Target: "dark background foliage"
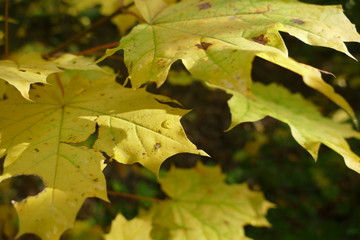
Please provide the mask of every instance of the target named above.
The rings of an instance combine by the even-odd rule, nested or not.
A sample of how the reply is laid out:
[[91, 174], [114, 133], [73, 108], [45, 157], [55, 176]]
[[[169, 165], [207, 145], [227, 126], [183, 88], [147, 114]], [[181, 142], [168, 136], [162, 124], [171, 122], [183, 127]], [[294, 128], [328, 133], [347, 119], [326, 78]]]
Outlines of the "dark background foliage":
[[[198, 147], [203, 149], [213, 157], [200, 159], [189, 154], [180, 154], [170, 158], [163, 165], [164, 171], [172, 164], [183, 167], [190, 167], [200, 160], [207, 164], [219, 164], [226, 173], [228, 184], [248, 182], [252, 189], [263, 191], [267, 199], [277, 204], [277, 208], [270, 210], [268, 218], [273, 228], [264, 228], [246, 227], [247, 235], [255, 239], [268, 240], [316, 240], [320, 239], [333, 240], [355, 240], [360, 238], [360, 209], [358, 205], [360, 197], [360, 176], [345, 166], [342, 157], [323, 146], [316, 163], [306, 151], [299, 146], [291, 136], [288, 126], [270, 118], [254, 123], [245, 123], [228, 132], [224, 132], [231, 120], [226, 102], [230, 97], [223, 92], [208, 89], [198, 81], [189, 86], [179, 86], [166, 83], [159, 89], [149, 85], [149, 91], [170, 96], [180, 101], [185, 107], [194, 109], [182, 121], [189, 137]], [[67, 5], [60, 0], [10, 0], [10, 17], [16, 21], [10, 25], [10, 52], [13, 53], [22, 48], [31, 49], [45, 49], [45, 53], [87, 27], [87, 22], [102, 18], [98, 7], [87, 10], [80, 15], [72, 17], [66, 14]], [[360, 72], [359, 63], [342, 54], [329, 49], [308, 46], [286, 34], [282, 34], [288, 46], [290, 55], [297, 60], [333, 73], [338, 77], [324, 76], [352, 105], [358, 117], [360, 117]], [[164, 197], [153, 175], [138, 165], [126, 166], [110, 162], [105, 170], [109, 190], [160, 198]], [[299, 76], [263, 60], [254, 60], [253, 76], [254, 80], [266, 83], [275, 82], [284, 85], [292, 91], [301, 93], [316, 104], [325, 115], [332, 115], [338, 108], [323, 96], [305, 86]], [[86, 219], [107, 231], [112, 220], [119, 211], [129, 218], [136, 215], [139, 207], [146, 208], [151, 204], [147, 201], [122, 198], [110, 195], [111, 205], [95, 199], [88, 199], [78, 215], [78, 219]], [[19, 177], [0, 183], [0, 207], [10, 205], [11, 200], [19, 200], [39, 192], [43, 187], [37, 177]], [[67, 47], [64, 51], [76, 53], [85, 49], [120, 40], [115, 25], [108, 22]], [[322, 4], [342, 4], [346, 14], [353, 23], [360, 27], [360, 2], [355, 0], [305, 0], [309, 3]], [[0, 209], [0, 239], [12, 239], [16, 231], [16, 214], [12, 208], [6, 213]], [[117, 59], [109, 59], [104, 63], [114, 67], [120, 73], [119, 82], [126, 76], [126, 71], [122, 62]], [[348, 43], [348, 47], [356, 58], [360, 59], [360, 44]], [[354, 151], [360, 154], [359, 142], [350, 141]], [[181, 63], [176, 63], [173, 68], [182, 69]], [[37, 238], [28, 235], [20, 239]], [[0, 39], [0, 47], [3, 48], [3, 39]], [[63, 239], [70, 239], [69, 234]]]

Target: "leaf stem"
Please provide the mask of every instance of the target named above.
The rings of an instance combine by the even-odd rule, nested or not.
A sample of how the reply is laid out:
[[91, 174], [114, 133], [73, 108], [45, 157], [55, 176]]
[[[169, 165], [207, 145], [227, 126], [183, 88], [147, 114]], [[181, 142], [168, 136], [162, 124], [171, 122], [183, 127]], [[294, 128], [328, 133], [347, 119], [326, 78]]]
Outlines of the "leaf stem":
[[119, 14], [124, 12], [127, 8], [131, 7], [134, 3], [131, 3], [127, 5], [119, 8], [110, 15], [102, 18], [97, 21], [90, 26], [89, 28], [85, 29], [77, 34], [73, 36], [58, 46], [53, 49], [52, 51], [47, 54], [47, 56], [52, 56], [64, 49], [69, 45], [74, 42], [75, 42], [84, 36], [88, 33], [92, 31], [96, 28], [111, 20], [114, 17]]
[[60, 78], [59, 73], [55, 73], [55, 78], [57, 82], [57, 84], [58, 84], [61, 91], [62, 97], [64, 97], [65, 93], [63, 84], [62, 83]]
[[138, 21], [142, 23], [146, 23], [146, 21], [143, 17], [132, 11], [127, 9], [124, 9], [123, 13], [126, 13], [131, 15], [135, 17]]
[[8, 19], [8, 12], [9, 4], [8, 0], [3, 0], [4, 16], [4, 58], [7, 59], [9, 55], [9, 36]]
[[108, 191], [108, 195], [114, 196], [121, 197], [129, 198], [137, 200], [145, 200], [153, 202], [161, 202], [165, 201], [165, 200], [154, 198], [153, 198], [142, 196], [131, 194], [119, 192], [112, 191]]

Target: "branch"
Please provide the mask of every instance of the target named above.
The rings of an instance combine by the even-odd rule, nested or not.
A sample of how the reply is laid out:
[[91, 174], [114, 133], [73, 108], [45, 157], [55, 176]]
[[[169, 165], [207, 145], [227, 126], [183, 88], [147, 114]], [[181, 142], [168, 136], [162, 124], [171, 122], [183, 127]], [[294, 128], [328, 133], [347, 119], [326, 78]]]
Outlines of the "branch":
[[9, 55], [9, 36], [8, 19], [8, 12], [9, 4], [8, 0], [3, 0], [4, 16], [4, 58], [7, 59]]
[[99, 46], [98, 46], [88, 49], [82, 51], [77, 53], [77, 55], [83, 55], [98, 51], [99, 50], [107, 49], [113, 47], [115, 47], [119, 45], [119, 41], [111, 43], [110, 43]]
[[49, 56], [51, 56], [50, 57], [64, 49], [69, 45], [74, 42], [75, 42], [84, 36], [88, 33], [92, 31], [96, 28], [111, 20], [111, 19], [119, 14], [124, 12], [127, 8], [131, 7], [134, 3], [131, 3], [127, 5], [119, 8], [110, 15], [102, 18], [97, 21], [94, 23], [88, 28], [80, 32], [67, 40], [58, 46], [54, 48], [51, 52], [46, 55]]
[[160, 199], [147, 197], [143, 196], [140, 196], [132, 194], [125, 193], [112, 191], [107, 191], [108, 195], [114, 196], [121, 197], [129, 198], [137, 200], [144, 200], [154, 202], [161, 202], [166, 201]]

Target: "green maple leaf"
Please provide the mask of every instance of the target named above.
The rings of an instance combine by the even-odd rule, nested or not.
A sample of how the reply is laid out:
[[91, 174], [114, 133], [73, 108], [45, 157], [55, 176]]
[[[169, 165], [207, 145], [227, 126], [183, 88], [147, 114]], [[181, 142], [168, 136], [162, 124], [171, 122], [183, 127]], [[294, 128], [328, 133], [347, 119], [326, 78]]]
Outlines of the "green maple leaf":
[[346, 138], [354, 137], [360, 139], [360, 133], [352, 129], [350, 125], [338, 123], [322, 116], [312, 103], [308, 102], [299, 95], [293, 94], [284, 88], [275, 84], [266, 86], [256, 82], [253, 87], [253, 95], [246, 96], [241, 94], [232, 92], [234, 94], [228, 103], [232, 117], [232, 121], [230, 129], [243, 122], [250, 122], [257, 121], [267, 116], [272, 117], [288, 124], [290, 127], [292, 134], [296, 141], [308, 151], [316, 161], [321, 143], [332, 149], [341, 155], [344, 159], [347, 166], [352, 169], [360, 173], [360, 157], [353, 153], [345, 139]]
[[199, 240], [218, 239], [227, 239], [231, 240], [236, 239], [247, 239], [244, 234], [244, 226], [249, 224], [256, 226], [269, 226], [268, 221], [264, 217], [269, 208], [274, 205], [264, 199], [262, 193], [250, 191], [246, 184], [239, 184], [227, 185], [224, 181], [225, 176], [221, 172], [219, 167], [209, 167], [199, 164], [193, 169], [180, 169], [174, 168], [169, 171], [166, 176], [160, 179], [159, 181], [163, 190], [171, 199], [160, 203], [156, 203], [151, 211], [154, 215], [154, 237], [158, 231], [170, 233], [164, 237], [156, 237], [153, 239], [195, 239]]
[[139, 0], [134, 2], [148, 23], [136, 26], [128, 35], [122, 38], [119, 47], [107, 51], [107, 57], [120, 49], [124, 49], [125, 62], [129, 72], [129, 76], [134, 86], [139, 86], [146, 82], [151, 81], [161, 85], [165, 80], [171, 65], [177, 60], [181, 59], [186, 68], [197, 78], [204, 80], [209, 84], [221, 88], [243, 92], [251, 88], [251, 67], [254, 57], [258, 56], [283, 67], [302, 75], [305, 83], [309, 86], [319, 91], [343, 108], [354, 118], [354, 114], [348, 103], [339, 95], [335, 93], [333, 88], [322, 80], [320, 71], [309, 66], [299, 63], [288, 57], [287, 50], [279, 31], [287, 32], [308, 44], [332, 48], [350, 55], [344, 43], [346, 41], [355, 41], [360, 42], [360, 37], [355, 28], [344, 15], [340, 6], [319, 6], [301, 3], [294, 0], [262, 0], [252, 1], [248, 0], [238, 1], [210, 0], [199, 1], [191, 0], [168, 6], [162, 0], [143, 1]]
[[[34, 102], [30, 102], [21, 97], [13, 87], [8, 90], [6, 100], [0, 101], [0, 157], [6, 155], [3, 174], [0, 181], [18, 175], [35, 175], [40, 176], [46, 186], [46, 190], [38, 195], [15, 205], [20, 218], [20, 234], [28, 232], [36, 233], [44, 239], [57, 239], [63, 231], [72, 226], [78, 209], [86, 198], [94, 196], [106, 200], [106, 186], [102, 170], [104, 166], [100, 163], [104, 158], [100, 151], [120, 162], [128, 164], [138, 162], [156, 173], [164, 160], [170, 156], [181, 152], [202, 153], [187, 139], [179, 120], [187, 111], [170, 107], [159, 102], [170, 102], [168, 98], [152, 95], [141, 89], [135, 91], [124, 88], [115, 82], [115, 75], [100, 71], [67, 71], [51, 77], [48, 84], [43, 86], [36, 85], [29, 93]], [[99, 126], [97, 138], [92, 149], [81, 146], [96, 129], [96, 125]]]
[[138, 217], [128, 220], [120, 214], [115, 217], [112, 223], [110, 232], [105, 235], [104, 239], [107, 240], [151, 240], [154, 239], [150, 237], [150, 233], [152, 228], [152, 223], [150, 215]]

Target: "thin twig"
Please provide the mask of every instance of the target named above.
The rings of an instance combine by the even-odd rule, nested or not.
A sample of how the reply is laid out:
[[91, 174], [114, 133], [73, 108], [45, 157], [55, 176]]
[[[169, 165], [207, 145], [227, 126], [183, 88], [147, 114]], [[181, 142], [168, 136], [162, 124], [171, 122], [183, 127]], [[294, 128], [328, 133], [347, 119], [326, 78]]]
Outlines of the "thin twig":
[[117, 10], [110, 15], [100, 19], [94, 23], [88, 28], [80, 32], [67, 40], [58, 46], [53, 49], [49, 54], [48, 52], [48, 56], [52, 56], [57, 53], [64, 49], [69, 45], [74, 42], [75, 42], [84, 36], [88, 33], [92, 31], [96, 28], [111, 20], [111, 19], [119, 14], [124, 12], [124, 10], [125, 10], [134, 4], [135, 3], [131, 3], [123, 7], [118, 8]]
[[7, 59], [9, 55], [9, 36], [8, 19], [8, 10], [9, 6], [8, 0], [3, 0], [4, 16], [4, 50], [4, 58]]
[[117, 46], [118, 44], [119, 46], [119, 41], [111, 43], [110, 43], [98, 46], [88, 49], [82, 51], [77, 53], [77, 55], [83, 55], [100, 50], [106, 49]]
[[[111, 55], [113, 56], [108, 56], [107, 59], [112, 59], [117, 61], [124, 62], [124, 60], [123, 56], [119, 55]], [[82, 55], [87, 55], [94, 56], [103, 57], [104, 55], [104, 53], [102, 52], [93, 52], [88, 54], [84, 54]]]
[[131, 194], [119, 192], [111, 191], [107, 191], [108, 193], [108, 195], [122, 197], [129, 198], [137, 200], [145, 200], [155, 202], [163, 202], [164, 200], [142, 196]]

